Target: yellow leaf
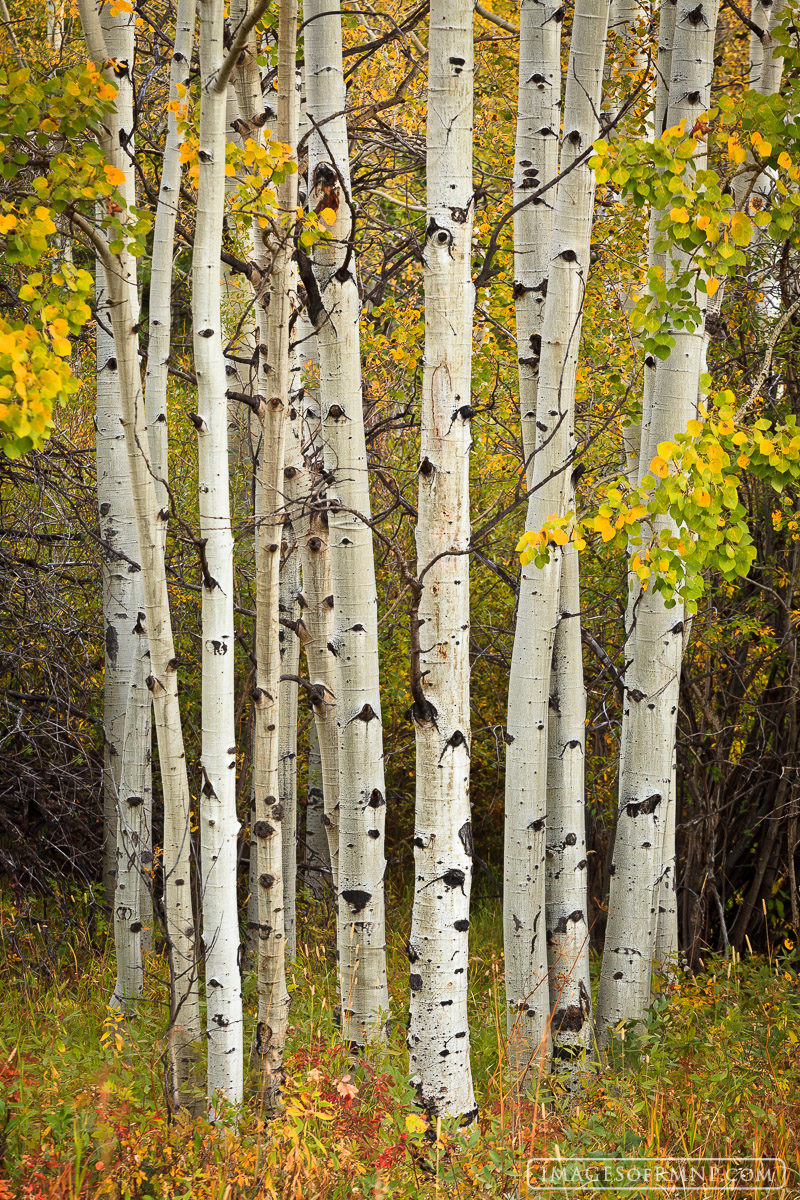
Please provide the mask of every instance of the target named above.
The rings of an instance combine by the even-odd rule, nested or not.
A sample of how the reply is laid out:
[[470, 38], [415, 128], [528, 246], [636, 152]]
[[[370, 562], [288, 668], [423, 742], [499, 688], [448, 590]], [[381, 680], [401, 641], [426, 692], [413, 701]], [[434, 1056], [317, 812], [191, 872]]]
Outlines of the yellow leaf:
[[789, 169], [791, 166], [791, 159], [789, 155], [785, 150], [779, 154], [777, 161], [779, 166], [785, 169]]
[[687, 223], [689, 219], [689, 215], [687, 210], [684, 206], [672, 208], [670, 211], [670, 219], [676, 223]]
[[332, 208], [326, 207], [321, 210], [319, 214], [320, 218], [327, 224], [331, 226], [335, 224], [336, 218], [336, 213]]
[[661, 457], [658, 455], [652, 459], [649, 470], [659, 478], [665, 478], [669, 473], [669, 469], [667, 465]]
[[427, 1122], [421, 1117], [414, 1113], [406, 1115], [405, 1121], [406, 1131], [412, 1134], [422, 1134], [426, 1132], [428, 1128]]
[[706, 291], [709, 296], [713, 297], [718, 289], [719, 285], [719, 281], [715, 278], [711, 277], [706, 280]]
[[703, 427], [700, 421], [694, 420], [690, 420], [687, 424], [687, 432], [693, 437], [698, 437], [702, 432]]
[[750, 219], [745, 213], [737, 212], [732, 215], [730, 228], [732, 237], [735, 243], [739, 246], [746, 246], [750, 243], [753, 233], [753, 227]]
[[567, 531], [560, 527], [557, 527], [550, 532], [550, 539], [558, 545], [565, 545], [569, 541], [569, 537]]
[[104, 164], [103, 170], [109, 183], [115, 186], [121, 186], [125, 181], [125, 175], [123, 171], [111, 164]]

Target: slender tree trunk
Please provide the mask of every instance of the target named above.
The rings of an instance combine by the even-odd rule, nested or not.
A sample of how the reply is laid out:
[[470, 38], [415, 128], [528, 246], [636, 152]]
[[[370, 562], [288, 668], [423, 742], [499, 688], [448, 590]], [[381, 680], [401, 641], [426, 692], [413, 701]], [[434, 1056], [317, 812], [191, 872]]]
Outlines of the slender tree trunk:
[[[582, 667], [574, 637], [579, 639], [577, 577], [561, 599], [562, 551], [554, 550], [546, 567], [523, 566], [510, 679], [506, 780], [505, 917], [506, 983], [510, 1061], [518, 1080], [534, 1081], [530, 1068], [548, 1055], [550, 1002], [546, 940], [550, 937], [552, 960], [561, 964], [553, 981], [557, 1033], [567, 1049], [585, 1038], [587, 1008], [584, 948], [588, 934], [586, 902], [565, 910], [574, 889], [585, 885], [580, 853], [583, 798], [581, 788], [583, 732], [578, 730], [581, 715]], [[575, 385], [585, 289], [588, 273], [595, 184], [592, 171], [583, 163], [562, 180], [556, 189], [547, 286], [541, 335], [536, 414], [537, 439], [526, 528], [537, 532], [549, 516], [566, 512], [572, 499], [569, 475], [573, 444]], [[597, 137], [609, 0], [579, 0], [575, 8], [566, 88], [561, 163], [562, 173], [587, 151]], [[549, 700], [554, 642], [562, 611], [571, 619], [560, 640], [559, 665], [570, 665], [556, 684], [565, 704], [564, 723], [554, 723], [553, 734], [565, 744], [573, 740], [560, 780], [554, 780], [553, 799], [560, 805], [555, 825], [575, 837], [575, 846], [560, 852], [564, 869], [553, 859], [551, 881], [557, 887], [545, 933], [545, 844], [555, 845], [547, 834]], [[569, 970], [568, 956], [580, 950], [579, 963]]]
[[335, 216], [331, 240], [315, 246], [313, 299], [309, 310], [318, 334], [326, 469], [328, 473], [329, 537], [333, 582], [335, 632], [332, 641], [336, 664], [336, 710], [338, 723], [339, 877], [338, 908], [338, 944], [343, 1034], [357, 1046], [381, 1034], [388, 1009], [384, 901], [384, 843], [385, 793], [377, 631], [377, 599], [370, 518], [368, 471], [362, 408], [359, 324], [360, 303], [352, 241], [355, 211], [350, 191], [344, 80], [341, 51], [341, 14], [338, 0], [309, 0], [304, 7], [307, 112], [316, 132], [309, 146], [312, 203], [318, 211], [331, 210]]
[[[283, 863], [284, 812], [279, 797], [280, 682], [281, 666], [279, 627], [280, 555], [284, 514], [284, 449], [287, 417], [291, 398], [290, 361], [290, 294], [293, 221], [297, 203], [297, 174], [288, 175], [278, 188], [278, 206], [285, 227], [279, 230], [273, 251], [268, 310], [258, 303], [259, 342], [267, 351], [260, 353], [258, 371], [259, 411], [263, 436], [260, 479], [256, 569], [257, 577], [256, 659], [254, 778], [258, 885], [258, 1023], [251, 1059], [261, 1073], [266, 1108], [276, 1108], [283, 1076], [283, 1053], [288, 1026], [289, 996], [286, 988]], [[297, 27], [297, 0], [282, 0], [279, 21], [277, 134], [283, 143], [296, 146], [297, 106], [295, 67]]]
[[[649, 1004], [657, 918], [659, 876], [665, 859], [671, 856], [664, 839], [669, 816], [681, 664], [684, 639], [684, 607], [680, 602], [668, 610], [660, 593], [647, 589], [637, 597], [628, 653], [632, 660], [625, 677], [618, 820], [609, 898], [609, 912], [597, 1007], [598, 1035], [602, 1043], [621, 1021], [643, 1019]], [[696, 295], [703, 316], [694, 330], [674, 330], [675, 344], [668, 358], [656, 365], [649, 418], [643, 428], [640, 476], [645, 475], [659, 442], [672, 439], [696, 413], [702, 353], [705, 295]], [[710, 0], [699, 11], [677, 8], [672, 54], [667, 124], [670, 128], [685, 119], [687, 131], [710, 103], [717, 6]], [[654, 532], [671, 527], [667, 517], [655, 522]], [[695, 155], [697, 170], [705, 167], [704, 156]]]
[[[535, 190], [557, 176], [561, 101], [561, 72], [560, 59], [561, 21], [553, 18], [554, 9], [540, 0], [520, 0], [519, 82], [514, 175], [514, 205], [523, 204]], [[514, 216], [514, 285], [519, 371], [521, 427], [526, 476], [530, 485], [533, 477], [533, 460], [536, 447], [536, 404], [543, 318], [549, 271], [554, 208], [552, 191], [521, 208]]]
[[322, 765], [316, 723], [312, 723], [309, 730], [308, 779], [304, 844], [304, 881], [315, 901], [322, 901], [325, 895], [325, 879], [330, 875], [330, 863], [324, 817], [324, 798]]
[[418, 609], [419, 684], [412, 711], [416, 727], [415, 891], [409, 952], [411, 993], [408, 1045], [419, 1100], [429, 1114], [473, 1117], [476, 1111], [471, 1071], [467, 1012], [469, 902], [473, 863], [470, 796], [469, 610], [469, 456], [471, 444], [471, 359], [474, 289], [471, 278], [471, 243], [474, 209], [472, 173], [473, 63], [473, 6], [470, 0], [432, 0], [428, 46], [429, 70], [426, 173], [428, 221], [424, 254], [425, 336], [419, 480], [419, 518], [416, 534], [418, 578], [424, 583]]
[[[168, 371], [171, 352], [171, 298], [173, 278], [174, 234], [178, 211], [181, 174], [180, 153], [183, 140], [175, 112], [170, 110], [167, 116], [167, 131], [154, 227], [148, 306], [149, 316], [147, 364], [145, 378], [145, 408], [151, 464], [155, 482], [156, 499], [160, 512], [160, 528], [165, 549], [169, 508], [168, 421]], [[175, 35], [170, 71], [169, 103], [180, 104], [179, 87], [188, 88], [194, 37], [196, 0], [179, 0], [177, 5]], [[145, 948], [148, 941], [147, 926], [152, 923], [152, 901], [149, 889], [142, 898], [142, 920], [145, 927]], [[143, 855], [152, 857], [152, 815], [145, 814], [146, 826], [144, 837]]]
[[[329, 533], [325, 491], [322, 485], [322, 429], [318, 394], [306, 385], [303, 399], [305, 419], [310, 432], [306, 464], [309, 505], [298, 531], [304, 601], [303, 618], [306, 629], [305, 647], [308, 675], [312, 688], [310, 695], [322, 771], [322, 821], [328, 853], [323, 856], [330, 868], [334, 896], [338, 894], [339, 828], [338, 775], [338, 733], [335, 704], [336, 666], [334, 638], [334, 602]], [[318, 349], [315, 337], [310, 337], [311, 329], [301, 314], [298, 324], [298, 337], [312, 366], [318, 366]]]
[[[117, 863], [116, 840], [117, 817], [127, 705], [138, 640], [134, 630], [142, 603], [135, 517], [122, 427], [119, 418], [119, 381], [104, 270], [99, 260], [96, 269], [97, 316], [96, 457], [100, 533], [103, 540], [103, 605], [105, 648], [104, 697], [104, 838], [103, 877], [109, 903], [113, 902]], [[132, 16], [104, 3], [98, 10], [108, 53], [116, 59], [133, 64], [136, 27]], [[117, 88], [114, 118], [118, 129], [127, 140], [133, 132], [133, 92], [130, 72], [115, 81]], [[120, 145], [115, 161], [126, 177], [120, 188], [128, 204], [135, 204], [135, 183], [132, 163]], [[133, 311], [139, 312], [135, 264], [132, 258], [128, 283]], [[146, 714], [136, 709], [139, 720], [144, 722]]]
[[[298, 679], [300, 655], [300, 638], [297, 631], [301, 590], [298, 543], [291, 521], [287, 519], [284, 528], [284, 559], [281, 569], [279, 606], [282, 620], [295, 622], [295, 630], [283, 625], [280, 630], [281, 648], [281, 671], [283, 677], [280, 686], [279, 719], [279, 801], [283, 810], [283, 877], [285, 933], [287, 952], [291, 961], [296, 957], [297, 801], [297, 757]], [[284, 469], [286, 498], [291, 514], [294, 491], [292, 485], [297, 477], [296, 468], [288, 467]]]
[[200, 527], [203, 551], [202, 630], [202, 777], [200, 809], [203, 927], [206, 969], [206, 1034], [208, 1049], [208, 1096], [212, 1107], [217, 1096], [234, 1103], [241, 1101], [243, 1084], [243, 1039], [238, 912], [236, 893], [237, 836], [234, 689], [233, 539], [230, 519], [227, 392], [220, 300], [220, 258], [225, 197], [225, 143], [226, 89], [216, 85], [225, 58], [223, 0], [199, 0], [201, 90], [198, 197], [193, 256], [192, 316], [198, 411], [192, 418], [198, 434]]
[[122, 765], [118, 800], [116, 885], [113, 905], [117, 976], [110, 1006], [131, 1013], [143, 991], [142, 932], [142, 900], [147, 891], [142, 876], [143, 869], [142, 854], [146, 841], [145, 814], [151, 789], [151, 698], [145, 682], [150, 670], [144, 616], [141, 612], [135, 627], [136, 645], [130, 685], [122, 752]]
[[592, 1037], [592, 1009], [589, 964], [589, 941], [585, 812], [585, 695], [580, 620], [579, 560], [577, 548], [569, 543], [563, 551], [558, 622], [554, 639], [548, 738], [546, 879], [546, 919], [553, 1056], [567, 1072], [580, 1064], [575, 1060], [590, 1048]]
[[[103, 236], [75, 213], [70, 219], [92, 242], [104, 266], [119, 377], [120, 406], [134, 506], [151, 672], [145, 681], [153, 699], [164, 805], [163, 869], [165, 892], [166, 936], [170, 966], [170, 1049], [172, 1069], [171, 1102], [196, 1107], [196, 1051], [201, 1036], [194, 926], [190, 880], [190, 799], [177, 688], [177, 663], [172, 632], [158, 508], [153, 477], [146, 452], [147, 437], [136, 333], [137, 314], [132, 303], [130, 256], [126, 250], [112, 255]], [[108, 61], [108, 50], [93, 0], [80, 0], [80, 16], [91, 60], [101, 65]], [[119, 167], [121, 149], [118, 124], [113, 118], [109, 120], [99, 141], [108, 160]]]

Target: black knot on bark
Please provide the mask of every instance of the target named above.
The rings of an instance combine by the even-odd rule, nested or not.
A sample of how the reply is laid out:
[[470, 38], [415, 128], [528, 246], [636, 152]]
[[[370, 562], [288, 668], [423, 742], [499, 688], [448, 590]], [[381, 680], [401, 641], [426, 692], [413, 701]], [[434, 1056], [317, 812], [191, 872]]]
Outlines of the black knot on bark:
[[356, 718], [368, 724], [373, 719], [377, 719], [377, 715], [372, 707], [369, 703], [365, 703]]
[[210, 338], [214, 336], [214, 330], [210, 328], [207, 328], [200, 331], [198, 336], [205, 338]]
[[265, 889], [269, 889], [273, 886], [275, 881], [274, 876], [268, 873], [264, 873], [259, 876], [259, 885]]
[[341, 892], [342, 899], [351, 907], [354, 914], [361, 912], [371, 900], [371, 893], [358, 889], [346, 889]]
[[635, 818], [641, 815], [651, 815], [661, 803], [662, 799], [661, 794], [653, 794], [640, 802], [632, 801], [627, 803], [625, 807], [626, 814], [630, 817]]
[[266, 838], [275, 832], [273, 827], [265, 820], [258, 820], [253, 827], [253, 834], [258, 838]]
[[423, 984], [422, 978], [419, 974], [411, 973], [409, 980], [409, 984], [411, 992], [416, 992], [421, 991]]
[[371, 793], [368, 803], [371, 808], [375, 809], [385, 805], [386, 803], [384, 796], [378, 788], [374, 788]]
[[426, 455], [422, 460], [419, 467], [419, 473], [425, 477], [429, 477], [434, 473], [435, 469], [433, 465]]

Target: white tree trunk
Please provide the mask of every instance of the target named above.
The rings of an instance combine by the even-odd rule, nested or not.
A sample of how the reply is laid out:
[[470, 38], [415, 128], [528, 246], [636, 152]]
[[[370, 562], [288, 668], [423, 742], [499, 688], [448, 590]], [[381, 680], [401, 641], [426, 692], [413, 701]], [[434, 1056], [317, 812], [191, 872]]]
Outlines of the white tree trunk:
[[[338, 773], [338, 733], [335, 704], [336, 668], [334, 637], [334, 602], [328, 519], [324, 487], [320, 488], [320, 474], [323, 470], [322, 429], [318, 394], [305, 386], [303, 398], [303, 412], [309, 433], [306, 492], [319, 498], [311, 504], [298, 531], [304, 603], [303, 618], [306, 629], [305, 649], [308, 675], [312, 690], [310, 694], [322, 771], [322, 820], [328, 853], [322, 857], [329, 866], [334, 895], [338, 895], [339, 826]], [[307, 360], [313, 365], [318, 365], [318, 349], [315, 336], [309, 336], [312, 328], [301, 315], [297, 325], [299, 339]]]
[[384, 900], [384, 847], [385, 795], [377, 629], [377, 601], [370, 516], [368, 470], [362, 409], [359, 323], [360, 304], [355, 262], [350, 245], [354, 216], [350, 190], [344, 81], [341, 51], [341, 14], [338, 0], [310, 0], [304, 6], [307, 110], [311, 124], [323, 129], [309, 141], [311, 201], [317, 210], [330, 209], [336, 214], [332, 240], [315, 246], [314, 271], [320, 297], [310, 313], [318, 334], [326, 469], [329, 474], [329, 540], [333, 579], [335, 633], [332, 642], [336, 664], [336, 708], [338, 725], [339, 819], [338, 944], [343, 1033], [347, 1041], [360, 1045], [381, 1033], [388, 1009]]
[[[531, 564], [522, 569], [510, 680], [506, 776], [505, 911], [504, 917], [509, 1055], [518, 1080], [536, 1081], [532, 1067], [547, 1055], [549, 1038], [549, 996], [545, 920], [545, 866], [549, 701], [554, 638], [559, 620], [562, 554], [556, 549], [543, 569]], [[573, 439], [575, 385], [585, 289], [588, 273], [595, 184], [593, 172], [584, 164], [573, 169], [555, 188], [555, 207], [549, 257], [549, 274], [542, 327], [536, 414], [537, 442], [526, 525], [528, 531], [538, 531], [549, 516], [566, 512], [571, 496], [569, 478]], [[562, 173], [587, 151], [597, 136], [609, 0], [579, 0], [575, 8], [566, 88], [560, 168]], [[574, 930], [565, 929], [563, 946], [583, 945], [587, 918], [585, 901], [566, 915]], [[572, 972], [568, 1008], [578, 1007], [580, 1028], [567, 1032], [583, 1034], [587, 1003], [580, 993], [583, 965]], [[571, 790], [568, 808], [556, 819], [576, 835], [584, 798]], [[578, 720], [575, 707], [559, 735], [570, 741], [569, 728]], [[564, 694], [580, 704], [573, 686], [564, 680]], [[573, 679], [581, 669], [579, 656], [571, 655]], [[563, 611], [573, 612], [574, 598], [561, 604]], [[566, 801], [559, 784], [554, 795]], [[557, 989], [563, 1003], [566, 993]]]
[[309, 728], [308, 778], [304, 846], [304, 882], [315, 900], [320, 901], [325, 897], [325, 881], [330, 875], [330, 863], [324, 817], [324, 797], [322, 764], [316, 722]]
[[135, 629], [136, 647], [130, 682], [122, 755], [116, 843], [116, 884], [113, 906], [114, 930], [117, 965], [117, 974], [110, 1006], [127, 1013], [132, 1012], [143, 991], [142, 901], [147, 892], [143, 877], [142, 853], [147, 843], [145, 813], [151, 796], [151, 698], [145, 682], [149, 672], [149, 657], [143, 613], [139, 613]]
[[590, 1047], [593, 1034], [590, 972], [585, 811], [585, 696], [580, 621], [579, 565], [577, 548], [570, 543], [563, 551], [558, 622], [555, 632], [549, 708], [546, 838], [546, 921], [553, 1058], [566, 1072], [579, 1065], [575, 1060]]
[[[602, 1043], [622, 1020], [642, 1020], [649, 1004], [658, 900], [658, 883], [664, 858], [672, 855], [664, 840], [670, 805], [679, 689], [684, 637], [684, 605], [666, 608], [662, 596], [649, 588], [638, 597], [628, 650], [631, 661], [625, 677], [618, 820], [609, 899], [609, 911], [597, 1007], [598, 1035]], [[649, 421], [643, 428], [640, 476], [646, 474], [659, 442], [673, 439], [696, 413], [702, 356], [705, 295], [697, 294], [702, 319], [694, 331], [674, 330], [675, 344], [668, 359], [656, 364]], [[677, 6], [672, 54], [667, 124], [670, 128], [684, 118], [688, 130], [709, 106], [717, 9], [713, 0], [697, 9], [684, 3]], [[666, 517], [654, 522], [655, 532], [672, 527]], [[700, 151], [695, 160], [699, 170], [706, 164]], [[676, 253], [679, 269], [685, 260]]]
[[[520, 205], [534, 192], [557, 175], [561, 104], [561, 74], [560, 57], [561, 21], [553, 18], [557, 7], [538, 0], [520, 0], [519, 82], [514, 175], [514, 205]], [[526, 204], [514, 216], [514, 286], [519, 372], [521, 426], [526, 476], [530, 484], [533, 474], [533, 458], [536, 447], [536, 405], [542, 326], [549, 271], [555, 193], [552, 189], [537, 201]]]
[[[280, 676], [279, 607], [280, 559], [284, 503], [284, 448], [291, 389], [289, 336], [292, 239], [292, 223], [297, 203], [297, 174], [288, 175], [278, 190], [279, 209], [286, 226], [278, 232], [272, 251], [272, 272], [268, 274], [269, 304], [265, 312], [263, 295], [256, 311], [261, 345], [258, 368], [259, 415], [263, 432], [256, 559], [257, 587], [254, 775], [258, 913], [258, 1022], [251, 1060], [262, 1076], [266, 1108], [276, 1108], [283, 1075], [283, 1053], [288, 1025], [289, 997], [286, 987], [283, 864], [283, 809], [279, 797]], [[279, 23], [278, 110], [277, 134], [283, 143], [296, 146], [297, 110], [295, 63], [297, 29], [297, 0], [281, 0]]]
[[[280, 686], [279, 719], [279, 800], [283, 810], [283, 881], [285, 934], [288, 957], [292, 960], [296, 957], [297, 801], [297, 758], [298, 678], [300, 655], [300, 639], [296, 631], [283, 624], [280, 630], [282, 675], [295, 677], [282, 679]], [[281, 570], [279, 606], [281, 618], [296, 624], [299, 616], [300, 579], [299, 550], [295, 533], [288, 519], [284, 527], [284, 559]], [[287, 505], [292, 506], [294, 489], [292, 485], [298, 476], [288, 474], [297, 468], [288, 467], [284, 473]]]
[[[174, 235], [178, 212], [181, 175], [180, 152], [183, 140], [174, 111], [168, 111], [167, 131], [154, 227], [148, 307], [149, 314], [147, 360], [145, 379], [145, 409], [151, 465], [155, 481], [156, 499], [161, 513], [160, 530], [165, 544], [169, 506], [168, 485], [168, 406], [167, 402], [168, 370], [171, 351], [171, 298], [173, 277]], [[194, 37], [196, 0], [178, 0], [175, 33], [170, 71], [169, 103], [180, 103], [179, 84], [188, 88]], [[145, 927], [152, 923], [152, 903], [149, 891], [142, 898], [142, 919]], [[152, 853], [152, 818], [145, 814], [147, 822], [143, 852], [145, 856]]]
[[473, 866], [470, 785], [469, 455], [471, 446], [471, 360], [474, 289], [471, 277], [471, 241], [474, 211], [472, 171], [473, 105], [473, 6], [470, 0], [432, 0], [430, 16], [426, 181], [428, 221], [424, 251], [425, 341], [422, 399], [416, 572], [423, 585], [418, 612], [418, 663], [412, 662], [412, 675], [417, 677], [412, 711], [416, 728], [415, 887], [409, 954], [411, 995], [408, 1046], [419, 1101], [429, 1114], [473, 1117], [475, 1110], [467, 1013], [469, 900]]
[[225, 58], [223, 0], [199, 0], [201, 90], [198, 197], [193, 254], [192, 305], [194, 360], [197, 379], [197, 412], [192, 419], [198, 434], [198, 478], [200, 529], [204, 552], [202, 602], [202, 777], [200, 808], [203, 937], [206, 969], [206, 1033], [208, 1052], [208, 1095], [212, 1108], [217, 1097], [239, 1103], [243, 1087], [243, 1038], [236, 875], [238, 823], [236, 811], [236, 760], [234, 698], [234, 659], [235, 655], [233, 553], [229, 492], [226, 379], [220, 299], [220, 258], [225, 196], [225, 142], [226, 89], [217, 87], [218, 74]]
[[[119, 380], [103, 265], [98, 261], [96, 272], [97, 314], [96, 458], [100, 533], [103, 540], [103, 604], [105, 651], [104, 696], [104, 841], [103, 876], [109, 904], [114, 896], [116, 870], [116, 830], [123, 742], [130, 682], [138, 642], [134, 630], [142, 603], [134, 509], [122, 427], [119, 420]], [[106, 4], [98, 10], [109, 55], [133, 64], [135, 29], [133, 16]], [[126, 141], [133, 135], [133, 93], [130, 73], [116, 80], [117, 92], [114, 117], [118, 131]], [[135, 204], [135, 185], [132, 162], [119, 144], [115, 162], [126, 175], [120, 189], [128, 204]], [[135, 261], [131, 258], [128, 282], [133, 310], [139, 313]], [[137, 710], [141, 722], [145, 715]]]
[[[196, 1107], [195, 1069], [197, 1046], [201, 1037], [190, 871], [190, 798], [178, 700], [177, 670], [155, 486], [146, 451], [147, 436], [136, 332], [137, 315], [132, 302], [130, 256], [126, 250], [114, 256], [101, 234], [75, 214], [71, 220], [91, 240], [104, 265], [119, 376], [120, 416], [124, 432], [137, 529], [138, 551], [147, 628], [151, 673], [145, 681], [153, 699], [164, 805], [163, 869], [165, 884], [166, 936], [170, 967], [170, 1009], [171, 1101]], [[91, 60], [100, 65], [108, 62], [108, 51], [93, 0], [80, 0], [80, 16]], [[99, 139], [108, 160], [120, 166], [119, 128], [112, 116]]]

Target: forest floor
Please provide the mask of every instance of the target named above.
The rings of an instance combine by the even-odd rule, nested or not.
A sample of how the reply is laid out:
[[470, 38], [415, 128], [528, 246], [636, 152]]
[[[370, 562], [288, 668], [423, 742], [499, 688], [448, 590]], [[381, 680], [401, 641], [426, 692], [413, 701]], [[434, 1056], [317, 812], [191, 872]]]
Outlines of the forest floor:
[[[390, 965], [394, 1023], [388, 1044], [355, 1064], [341, 1043], [335, 1024], [334, 926], [330, 913], [302, 913], [300, 945], [290, 981], [293, 1003], [283, 1115], [265, 1123], [256, 1099], [227, 1124], [167, 1117], [164, 1096], [164, 961], [159, 954], [148, 955], [146, 995], [135, 1021], [122, 1021], [106, 1007], [113, 983], [113, 947], [100, 920], [86, 921], [84, 901], [76, 895], [68, 929], [38, 904], [21, 909], [7, 896], [0, 899], [0, 950], [4, 961], [0, 1032], [0, 1200], [15, 1197], [91, 1200], [95, 1197], [324, 1200], [342, 1197], [533, 1197], [531, 1158], [612, 1160], [619, 1173], [607, 1176], [604, 1197], [683, 1195], [683, 1191], [623, 1190], [608, 1180], [636, 1180], [637, 1158], [667, 1166], [672, 1157], [757, 1159], [766, 1175], [771, 1157], [785, 1160], [789, 1183], [771, 1193], [763, 1186], [714, 1184], [686, 1195], [800, 1197], [800, 984], [792, 945], [783, 944], [767, 957], [707, 961], [702, 974], [681, 979], [669, 995], [660, 996], [643, 1036], [626, 1039], [572, 1097], [544, 1078], [521, 1105], [513, 1103], [505, 1070], [500, 910], [497, 902], [480, 902], [473, 908], [471, 992], [472, 1059], [481, 1114], [478, 1125], [462, 1131], [447, 1123], [429, 1131], [414, 1106], [404, 1046], [408, 966], [403, 950], [407, 914], [391, 922]], [[545, 1194], [572, 1197], [592, 1194], [574, 1184]]]

